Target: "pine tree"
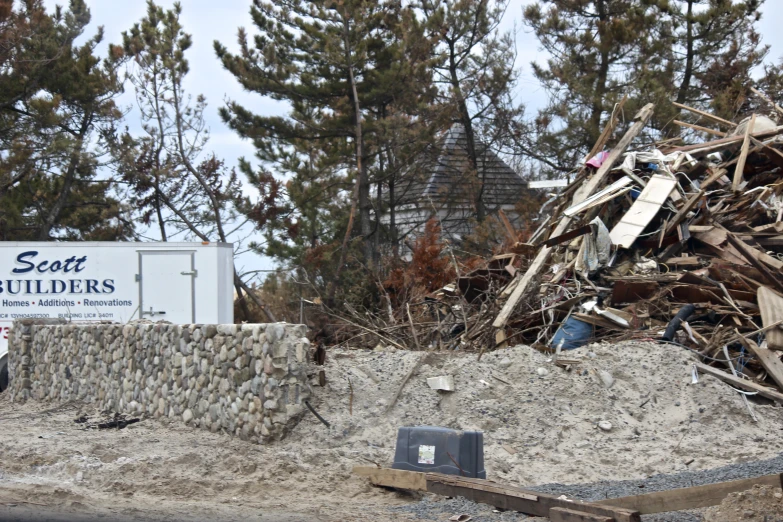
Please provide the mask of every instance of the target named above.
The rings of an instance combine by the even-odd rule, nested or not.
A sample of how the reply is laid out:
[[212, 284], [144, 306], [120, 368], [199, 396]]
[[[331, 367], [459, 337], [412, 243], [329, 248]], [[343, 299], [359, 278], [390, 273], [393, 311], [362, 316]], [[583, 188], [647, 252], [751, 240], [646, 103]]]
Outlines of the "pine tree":
[[5, 89], [0, 107], [3, 129], [0, 137], [4, 153], [0, 162], [0, 177], [3, 181], [0, 191], [0, 238], [8, 240], [43, 240], [56, 239], [107, 240], [129, 238], [133, 232], [132, 224], [123, 216], [128, 212], [116, 198], [111, 178], [100, 171], [109, 159], [108, 150], [122, 116], [114, 101], [122, 91], [122, 83], [112, 62], [98, 58], [94, 51], [103, 39], [102, 29], [80, 46], [73, 46], [73, 40], [82, 34], [91, 18], [83, 0], [73, 0], [67, 12], [58, 8], [53, 15], [47, 14], [39, 1], [24, 2], [18, 11], [11, 11], [3, 30], [4, 36], [9, 38], [3, 60], [6, 65], [2, 82]]
[[[657, 43], [652, 37], [658, 12], [651, 6], [653, 2], [641, 0], [541, 0], [525, 8], [524, 15], [526, 24], [536, 36], [542, 48], [550, 57], [545, 65], [532, 63], [533, 73], [550, 95], [550, 100], [547, 107], [539, 113], [534, 124], [538, 137], [536, 143], [528, 147], [529, 154], [559, 170], [570, 170], [583, 158], [597, 140], [602, 130], [602, 122], [625, 94], [635, 94], [637, 77], [633, 72], [637, 65], [651, 67], [661, 60]], [[626, 112], [633, 114], [634, 102], [626, 104]]]
[[[262, 161], [283, 175], [294, 175], [290, 192], [298, 232], [312, 237], [326, 211], [333, 205], [350, 206], [350, 211], [334, 217], [325, 233], [319, 236], [317, 257], [332, 264], [331, 293], [335, 291], [352, 247], [353, 223], [358, 218], [363, 265], [373, 268], [381, 202], [372, 203], [371, 189], [388, 179], [389, 151], [378, 139], [393, 126], [390, 122], [414, 122], [403, 107], [417, 106], [420, 92], [430, 87], [426, 77], [426, 43], [421, 38], [422, 32], [401, 30], [416, 26], [415, 12], [395, 1], [357, 0], [321, 0], [310, 2], [298, 0], [276, 0], [269, 2], [254, 0], [250, 15], [261, 32], [251, 45], [245, 32], [239, 31], [240, 54], [233, 55], [217, 41], [214, 48], [224, 65], [245, 88], [260, 95], [286, 102], [290, 107], [288, 118], [257, 115], [233, 101], [221, 111], [222, 118], [241, 136], [252, 140]], [[325, 247], [334, 252], [337, 246], [325, 244], [341, 240], [339, 260], [324, 251]], [[283, 251], [283, 244], [274, 242], [270, 253]], [[342, 203], [349, 189], [348, 203]]]

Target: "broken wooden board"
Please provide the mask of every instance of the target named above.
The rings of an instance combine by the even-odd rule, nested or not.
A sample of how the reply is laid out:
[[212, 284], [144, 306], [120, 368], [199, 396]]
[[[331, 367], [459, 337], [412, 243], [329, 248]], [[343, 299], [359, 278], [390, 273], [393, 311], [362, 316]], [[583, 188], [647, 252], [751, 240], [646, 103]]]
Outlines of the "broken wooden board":
[[753, 478], [657, 492], [633, 496], [603, 500], [596, 503], [636, 510], [643, 515], [708, 507], [718, 505], [731, 493], [744, 491], [750, 489], [755, 485], [767, 485], [775, 487], [781, 487], [783, 475], [775, 474]]
[[581, 212], [627, 192], [624, 188], [628, 185], [632, 183], [632, 179], [628, 176], [624, 176], [617, 181], [604, 189], [580, 202], [573, 205], [564, 211], [565, 216], [572, 217]]
[[768, 375], [778, 386], [783, 391], [783, 365], [776, 352], [764, 347], [759, 347], [753, 340], [744, 338], [738, 334], [740, 340], [744, 347], [757, 357], [762, 367], [766, 370]]
[[357, 466], [352, 469], [353, 473], [359, 476], [367, 477], [373, 485], [387, 487], [419, 491], [427, 491], [426, 475], [425, 473], [387, 468], [381, 468], [370, 466]]
[[743, 179], [744, 168], [745, 166], [749, 150], [750, 140], [757, 115], [754, 112], [746, 128], [740, 155], [737, 162], [732, 183], [732, 190], [736, 192], [740, 190], [740, 184]]
[[783, 404], [783, 394], [766, 387], [757, 384], [751, 381], [736, 377], [721, 370], [699, 363], [694, 363], [699, 372], [715, 377], [733, 386], [747, 391], [756, 392], [761, 396]]
[[[769, 326], [779, 321], [783, 320], [783, 296], [766, 286], [760, 286], [757, 291], [757, 298], [762, 319], [763, 326]], [[766, 337], [768, 348], [772, 350], [783, 350], [783, 330], [779, 327], [766, 331]]]
[[656, 174], [652, 176], [646, 186], [631, 207], [610, 232], [612, 243], [624, 248], [629, 248], [658, 213], [677, 183], [675, 178]]

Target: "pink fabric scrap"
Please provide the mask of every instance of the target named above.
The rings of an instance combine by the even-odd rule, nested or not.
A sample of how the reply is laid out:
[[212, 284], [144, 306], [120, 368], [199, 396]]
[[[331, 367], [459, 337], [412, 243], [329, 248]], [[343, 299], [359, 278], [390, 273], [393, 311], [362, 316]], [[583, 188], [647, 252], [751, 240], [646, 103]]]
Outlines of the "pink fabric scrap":
[[589, 160], [588, 160], [586, 164], [595, 168], [600, 168], [603, 163], [609, 155], [609, 151], [601, 151]]

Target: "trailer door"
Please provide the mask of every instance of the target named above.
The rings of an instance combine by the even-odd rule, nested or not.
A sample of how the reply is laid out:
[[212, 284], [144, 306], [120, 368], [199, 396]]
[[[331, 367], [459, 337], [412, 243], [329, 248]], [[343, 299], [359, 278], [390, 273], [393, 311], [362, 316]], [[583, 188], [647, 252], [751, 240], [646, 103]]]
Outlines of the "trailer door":
[[154, 321], [164, 320], [177, 324], [195, 324], [195, 279], [196, 275], [194, 251], [140, 251], [139, 258], [140, 317]]

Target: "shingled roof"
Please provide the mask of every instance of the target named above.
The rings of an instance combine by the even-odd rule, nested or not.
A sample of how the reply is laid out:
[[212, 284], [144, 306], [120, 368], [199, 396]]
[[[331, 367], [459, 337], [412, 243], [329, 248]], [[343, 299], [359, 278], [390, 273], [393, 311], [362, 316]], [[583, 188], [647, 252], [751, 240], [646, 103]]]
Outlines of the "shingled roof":
[[466, 132], [461, 124], [454, 124], [444, 136], [437, 160], [426, 170], [423, 179], [411, 181], [397, 205], [413, 205], [432, 202], [438, 204], [446, 204], [456, 206], [470, 206], [474, 204], [475, 192], [480, 186], [479, 180], [483, 180], [483, 199], [485, 207], [489, 210], [517, 203], [528, 188], [522, 178], [481, 141], [476, 142], [478, 165], [477, 174], [473, 173], [469, 167]]

